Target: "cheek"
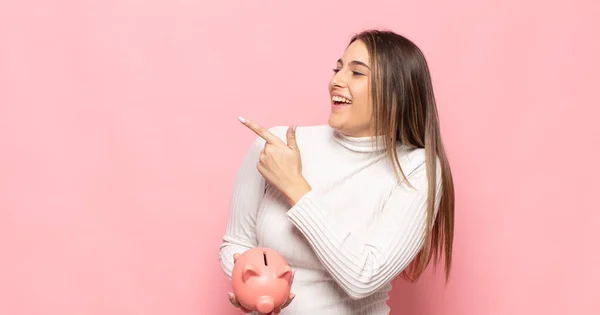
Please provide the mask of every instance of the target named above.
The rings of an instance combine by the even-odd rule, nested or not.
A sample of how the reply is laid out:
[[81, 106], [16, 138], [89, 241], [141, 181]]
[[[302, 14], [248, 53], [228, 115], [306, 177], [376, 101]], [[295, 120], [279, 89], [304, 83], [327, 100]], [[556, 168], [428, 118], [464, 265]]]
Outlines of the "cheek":
[[369, 82], [364, 82], [366, 83], [361, 84], [358, 88], [355, 95], [356, 95], [355, 99], [358, 100], [358, 105], [356, 109], [362, 113], [366, 115], [370, 115], [372, 108], [372, 100], [369, 87]]
[[357, 91], [356, 91], [360, 98], [362, 102], [367, 102], [370, 98], [370, 87], [369, 80], [363, 80], [357, 87]]
[[364, 101], [366, 102], [361, 103], [359, 107], [355, 108], [355, 112], [354, 112], [357, 119], [364, 123], [371, 121], [372, 115], [372, 107], [370, 103], [371, 102]]

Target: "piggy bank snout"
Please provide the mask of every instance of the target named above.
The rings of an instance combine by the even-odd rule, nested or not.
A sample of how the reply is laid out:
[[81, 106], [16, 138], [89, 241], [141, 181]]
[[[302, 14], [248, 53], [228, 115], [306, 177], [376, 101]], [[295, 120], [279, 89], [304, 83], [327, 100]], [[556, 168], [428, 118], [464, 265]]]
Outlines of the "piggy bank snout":
[[268, 296], [262, 296], [257, 299], [256, 307], [259, 312], [264, 314], [268, 314], [272, 312], [274, 309], [274, 302], [272, 297]]

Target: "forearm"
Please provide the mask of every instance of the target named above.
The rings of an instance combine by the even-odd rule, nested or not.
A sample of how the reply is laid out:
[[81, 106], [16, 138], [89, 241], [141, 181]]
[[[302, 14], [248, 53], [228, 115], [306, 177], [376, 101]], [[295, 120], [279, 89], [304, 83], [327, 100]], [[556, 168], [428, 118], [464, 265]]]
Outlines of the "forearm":
[[[424, 244], [427, 218], [426, 204], [427, 196], [427, 180], [424, 167], [418, 171], [410, 181], [417, 189], [400, 186], [396, 187], [389, 197], [383, 204], [381, 209], [364, 209], [364, 211], [375, 211], [379, 212], [378, 219], [368, 229], [374, 231], [368, 236], [360, 236], [345, 225], [339, 224], [335, 217], [330, 217], [329, 213], [339, 213], [335, 200], [331, 200], [318, 191], [312, 190], [304, 195], [287, 213], [289, 219], [305, 237], [324, 266], [340, 286], [353, 298], [357, 299], [370, 295], [401, 273], [414, 259]], [[436, 199], [439, 201], [439, 193]]]
[[240, 244], [237, 240], [228, 238], [229, 237], [225, 236], [219, 250], [219, 259], [221, 267], [228, 279], [231, 279], [232, 275], [233, 265], [234, 267], [233, 255], [237, 253], [242, 253], [254, 247], [254, 245], [250, 244]]
[[303, 176], [298, 176], [294, 181], [287, 186], [283, 193], [286, 199], [291, 208], [299, 201], [309, 192], [313, 189], [311, 187]]

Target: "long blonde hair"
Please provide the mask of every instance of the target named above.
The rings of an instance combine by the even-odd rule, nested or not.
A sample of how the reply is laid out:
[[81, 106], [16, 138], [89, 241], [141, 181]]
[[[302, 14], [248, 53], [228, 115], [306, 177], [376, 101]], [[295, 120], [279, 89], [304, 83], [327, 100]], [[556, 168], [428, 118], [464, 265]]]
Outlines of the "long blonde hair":
[[[396, 142], [415, 148], [424, 148], [426, 153], [426, 171], [428, 182], [427, 213], [425, 243], [418, 255], [402, 274], [407, 280], [416, 281], [424, 272], [433, 257], [435, 265], [443, 254], [445, 261], [445, 278], [448, 282], [451, 267], [454, 226], [454, 213], [455, 201], [453, 180], [451, 171], [441, 138], [439, 122], [431, 77], [425, 57], [419, 48], [409, 39], [390, 31], [368, 30], [354, 36], [349, 43], [359, 40], [365, 43], [369, 52], [372, 68], [371, 86], [373, 101], [373, 118], [375, 135], [384, 135], [386, 140], [385, 147], [387, 156], [399, 176], [405, 179], [396, 151]], [[440, 161], [442, 177], [442, 194], [435, 222], [431, 219], [434, 215], [436, 179], [436, 158]]]

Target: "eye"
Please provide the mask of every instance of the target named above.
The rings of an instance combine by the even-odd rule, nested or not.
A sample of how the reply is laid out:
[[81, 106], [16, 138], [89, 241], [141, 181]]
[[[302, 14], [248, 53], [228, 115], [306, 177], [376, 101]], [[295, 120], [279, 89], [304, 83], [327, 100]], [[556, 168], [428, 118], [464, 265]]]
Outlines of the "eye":
[[331, 70], [335, 73], [337, 73], [341, 70], [339, 68], [335, 68]]
[[361, 76], [365, 74], [355, 71], [351, 72], [353, 73], [353, 75], [359, 76], [360, 75]]

